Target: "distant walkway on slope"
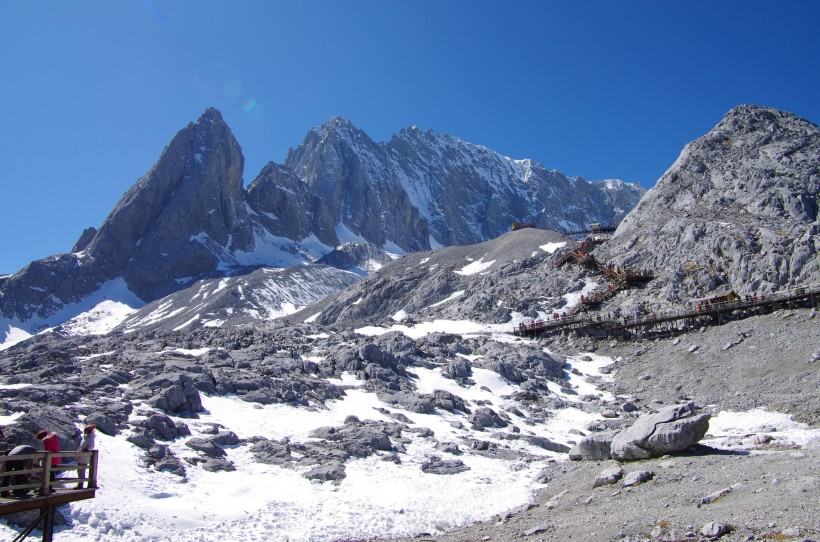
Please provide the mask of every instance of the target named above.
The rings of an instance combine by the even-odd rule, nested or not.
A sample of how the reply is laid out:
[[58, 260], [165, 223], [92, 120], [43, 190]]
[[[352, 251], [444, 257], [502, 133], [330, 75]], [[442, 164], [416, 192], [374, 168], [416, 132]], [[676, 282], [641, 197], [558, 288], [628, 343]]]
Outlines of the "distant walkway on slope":
[[621, 317], [577, 315], [560, 316], [521, 324], [512, 330], [513, 334], [520, 336], [535, 337], [560, 333], [573, 333], [603, 339], [638, 339], [668, 336], [684, 333], [711, 325], [720, 325], [726, 322], [737, 320], [786, 308], [790, 309], [804, 307], [816, 308], [820, 294], [820, 283], [783, 290], [769, 295], [747, 296], [730, 301], [723, 301], [714, 303], [700, 300], [694, 308], [662, 313], [653, 313], [640, 317], [625, 316]]

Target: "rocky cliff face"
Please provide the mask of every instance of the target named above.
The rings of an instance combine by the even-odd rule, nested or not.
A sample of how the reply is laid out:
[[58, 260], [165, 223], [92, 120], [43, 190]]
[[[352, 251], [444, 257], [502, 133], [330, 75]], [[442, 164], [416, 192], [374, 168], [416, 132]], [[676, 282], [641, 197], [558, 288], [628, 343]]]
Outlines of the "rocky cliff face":
[[[349, 122], [338, 117], [308, 133], [302, 145], [290, 152], [284, 164], [269, 163], [245, 192], [242, 177], [244, 161], [240, 147], [217, 110], [210, 109], [174, 137], [151, 170], [129, 189], [99, 229], [85, 230], [71, 252], [35, 262], [0, 283], [0, 326], [29, 322], [29, 332], [75, 317], [77, 304], [110, 283], [122, 279], [129, 292], [145, 302], [156, 300], [203, 278], [247, 272], [263, 264], [282, 267], [316, 260], [344, 242], [355, 241], [396, 253], [484, 241], [507, 231], [512, 221], [532, 222], [545, 227], [576, 229], [590, 222], [616, 222], [644, 193], [640, 187], [615, 181], [592, 183], [548, 171], [529, 161], [515, 161], [453, 137], [407, 128], [387, 143], [376, 143]], [[370, 248], [366, 260], [380, 261]]]
[[338, 246], [340, 240], [336, 234], [337, 225], [342, 225], [353, 234], [381, 247], [391, 242], [407, 251], [421, 250], [429, 247], [428, 225], [401, 185], [383, 146], [375, 142], [345, 119], [335, 117], [325, 125], [311, 130], [298, 148], [289, 152], [285, 162], [309, 187], [314, 197], [312, 212], [316, 236], [329, 246]]
[[820, 190], [820, 130], [817, 126], [792, 114], [767, 108], [746, 105], [734, 109], [709, 133], [686, 146], [678, 159], [623, 221], [611, 241], [600, 250], [604, 256], [623, 265], [654, 270], [660, 276], [649, 285], [662, 300], [673, 302], [704, 294], [722, 285], [729, 285], [739, 294], [773, 291], [783, 287], [820, 281], [820, 223], [818, 219], [818, 196]]
[[115, 276], [122, 273], [130, 289], [143, 299], [155, 299], [178, 289], [177, 280], [214, 270], [223, 259], [221, 255], [254, 248], [251, 223], [246, 211], [242, 175], [244, 160], [239, 145], [217, 110], [209, 109], [198, 121], [182, 130], [165, 149], [156, 165], [127, 192], [106, 220], [85, 251], [91, 258], [102, 261], [108, 275]]
[[[579, 229], [592, 222], [617, 223], [645, 192], [637, 185], [616, 181], [588, 182], [578, 177], [569, 178], [557, 171], [550, 171], [529, 160], [512, 160], [481, 146], [468, 143], [452, 136], [411, 128], [402, 130], [386, 143], [376, 143], [344, 119], [334, 118], [329, 123], [310, 132], [301, 146], [289, 153], [284, 165], [310, 186], [315, 197], [314, 217], [321, 216], [317, 236], [324, 242], [338, 244], [333, 232], [338, 223], [368, 242], [381, 246], [388, 240], [408, 252], [436, 247], [477, 243], [496, 237], [509, 230], [512, 221], [527, 222], [556, 230]], [[260, 177], [254, 184], [266, 185]]]

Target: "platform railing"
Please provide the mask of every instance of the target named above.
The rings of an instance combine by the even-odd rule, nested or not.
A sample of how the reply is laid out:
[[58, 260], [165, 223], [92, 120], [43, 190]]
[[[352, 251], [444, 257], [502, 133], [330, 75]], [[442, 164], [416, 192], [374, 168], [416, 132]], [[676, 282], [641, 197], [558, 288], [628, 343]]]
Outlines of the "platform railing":
[[[77, 486], [82, 483], [83, 489], [96, 490], [97, 485], [98, 450], [87, 452], [40, 452], [29, 454], [12, 456], [0, 455], [0, 498], [27, 497], [33, 489], [38, 496], [46, 496], [57, 491], [75, 491], [80, 490]], [[62, 463], [52, 466], [52, 460], [55, 456], [72, 463]], [[73, 476], [57, 476], [51, 481], [51, 472], [73, 474]], [[78, 464], [76, 460], [86, 460], [88, 464]], [[18, 462], [25, 462], [21, 466]]]

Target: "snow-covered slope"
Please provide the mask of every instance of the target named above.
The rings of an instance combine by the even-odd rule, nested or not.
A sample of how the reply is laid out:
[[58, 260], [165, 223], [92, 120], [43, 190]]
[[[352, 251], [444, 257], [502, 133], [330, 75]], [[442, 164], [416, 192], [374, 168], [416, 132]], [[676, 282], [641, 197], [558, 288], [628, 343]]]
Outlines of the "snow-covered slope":
[[311, 303], [348, 286], [359, 280], [359, 276], [354, 273], [323, 265], [306, 265], [287, 268], [261, 268], [245, 275], [201, 280], [184, 289], [149, 304], [130, 315], [118, 328], [127, 333], [157, 329], [190, 331], [202, 326], [211, 327], [233, 326], [248, 323], [269, 321], [293, 313]]

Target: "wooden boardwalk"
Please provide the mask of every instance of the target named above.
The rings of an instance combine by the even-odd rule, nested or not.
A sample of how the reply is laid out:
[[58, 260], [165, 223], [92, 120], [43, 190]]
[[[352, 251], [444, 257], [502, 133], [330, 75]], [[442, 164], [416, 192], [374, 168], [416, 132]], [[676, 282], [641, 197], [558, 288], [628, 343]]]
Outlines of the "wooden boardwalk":
[[555, 263], [558, 268], [570, 263], [574, 263], [602, 273], [609, 283], [606, 288], [581, 297], [580, 302], [568, 311], [566, 316], [573, 317], [600, 305], [606, 300], [612, 297], [622, 290], [652, 280], [655, 275], [650, 271], [636, 271], [625, 268], [621, 268], [610, 263], [604, 262], [596, 258], [590, 251], [594, 249], [596, 245], [607, 241], [607, 238], [591, 235], [584, 239], [578, 248], [561, 255]]
[[654, 313], [639, 317], [613, 317], [598, 315], [577, 315], [540, 320], [521, 324], [512, 330], [515, 335], [533, 337], [549, 334], [573, 332], [579, 334], [600, 338], [644, 338], [673, 335], [690, 331], [708, 325], [719, 325], [728, 321], [736, 320], [785, 308], [816, 307], [820, 296], [820, 283], [807, 287], [801, 287], [785, 290], [768, 295], [754, 296], [723, 303], [703, 304], [696, 308], [660, 313]]
[[[35, 520], [15, 538], [14, 542], [23, 541], [38, 525], [43, 530], [43, 542], [51, 542], [53, 536], [54, 512], [57, 507], [71, 502], [94, 498], [97, 488], [98, 451], [88, 452], [40, 452], [33, 454], [9, 457], [0, 455], [0, 479], [4, 485], [0, 488], [0, 515], [4, 515], [34, 510], [40, 512]], [[51, 465], [53, 457], [59, 457], [66, 461], [81, 459], [88, 461], [87, 466], [72, 464]], [[55, 471], [64, 474], [51, 482], [51, 473]], [[81, 489], [75, 489], [80, 482], [85, 486]], [[80, 468], [86, 469], [81, 477]], [[18, 463], [25, 462], [24, 466]]]

